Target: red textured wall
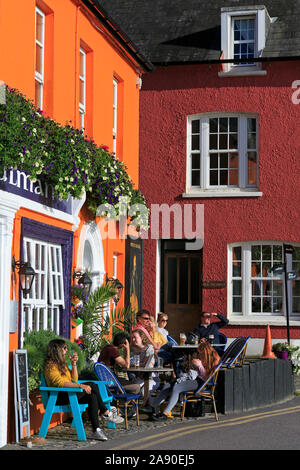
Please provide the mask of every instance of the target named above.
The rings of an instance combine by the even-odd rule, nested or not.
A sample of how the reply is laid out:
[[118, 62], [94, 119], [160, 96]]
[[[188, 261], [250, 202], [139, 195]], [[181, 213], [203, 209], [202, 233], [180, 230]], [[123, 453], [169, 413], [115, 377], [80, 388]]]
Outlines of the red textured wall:
[[[299, 205], [300, 105], [293, 104], [292, 96], [295, 91], [292, 87], [293, 80], [300, 79], [300, 61], [262, 64], [267, 71], [267, 76], [237, 77], [218, 78], [219, 66], [197, 65], [160, 68], [144, 77], [140, 102], [140, 187], [149, 203], [205, 204], [205, 233], [203, 253], [203, 280], [227, 280], [227, 244], [238, 241], [263, 240], [276, 240], [290, 242], [299, 242]], [[192, 114], [223, 111], [230, 112], [257, 113], [259, 122], [259, 190], [263, 193], [262, 197], [182, 199], [181, 194], [186, 192], [186, 117]], [[144, 240], [143, 306], [155, 313], [156, 251], [156, 240]], [[227, 313], [227, 289], [203, 290], [203, 309]], [[265, 337], [265, 327], [252, 327], [252, 333], [257, 337]], [[229, 336], [245, 333], [246, 327], [232, 327]], [[275, 327], [277, 336], [284, 335], [282, 328]], [[300, 337], [300, 330], [294, 329], [292, 336]]]

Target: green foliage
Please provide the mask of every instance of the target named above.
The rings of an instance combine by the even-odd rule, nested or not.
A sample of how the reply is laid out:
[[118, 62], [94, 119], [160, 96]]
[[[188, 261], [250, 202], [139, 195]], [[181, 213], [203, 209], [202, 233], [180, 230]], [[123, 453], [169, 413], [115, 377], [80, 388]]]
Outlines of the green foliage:
[[70, 195], [75, 198], [81, 198], [86, 191], [86, 204], [95, 216], [99, 205], [108, 204], [114, 207], [115, 215], [119, 217], [119, 206], [120, 200], [126, 200], [128, 207], [137, 204], [145, 205], [146, 211], [141, 219], [141, 213], [133, 213], [131, 219], [139, 219], [138, 225], [148, 227], [148, 211], [144, 197], [138, 189], [134, 189], [132, 181], [126, 170], [126, 165], [116, 157], [108, 152], [108, 147], [104, 145], [99, 147], [91, 140], [86, 137], [81, 130], [75, 128], [68, 123], [64, 127], [46, 116], [35, 105], [17, 90], [6, 87], [6, 104], [0, 104], [0, 174], [12, 168], [25, 171], [33, 183], [39, 179], [45, 181], [53, 187], [55, 197], [59, 199], [68, 199]]
[[72, 343], [69, 339], [63, 338], [57, 335], [53, 332], [49, 330], [41, 330], [35, 331], [25, 332], [24, 339], [24, 349], [27, 349], [29, 375], [28, 379], [29, 391], [33, 391], [39, 388], [40, 384], [40, 375], [43, 371], [46, 357], [47, 344], [53, 339], [59, 338], [64, 340], [68, 349], [68, 352], [66, 358], [66, 362], [70, 365], [71, 363], [69, 358], [69, 354], [72, 355], [72, 352], [77, 352], [79, 358], [77, 363], [78, 373], [82, 370], [85, 365], [85, 357], [80, 347], [76, 343]]

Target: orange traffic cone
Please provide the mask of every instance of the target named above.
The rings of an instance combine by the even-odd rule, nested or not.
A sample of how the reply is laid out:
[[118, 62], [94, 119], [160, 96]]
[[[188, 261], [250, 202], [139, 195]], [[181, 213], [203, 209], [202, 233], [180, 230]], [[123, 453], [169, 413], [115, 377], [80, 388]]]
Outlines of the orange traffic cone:
[[272, 345], [271, 334], [269, 324], [267, 326], [265, 340], [263, 354], [261, 357], [262, 358], [269, 358], [276, 359], [276, 357], [274, 353], [272, 351]]

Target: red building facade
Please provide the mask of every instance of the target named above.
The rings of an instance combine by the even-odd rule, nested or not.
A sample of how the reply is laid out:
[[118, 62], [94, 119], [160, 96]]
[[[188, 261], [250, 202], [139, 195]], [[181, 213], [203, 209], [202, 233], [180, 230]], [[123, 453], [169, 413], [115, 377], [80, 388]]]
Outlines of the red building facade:
[[[226, 332], [229, 338], [248, 334], [253, 338], [265, 338], [265, 325], [270, 323], [273, 338], [286, 338], [284, 306], [284, 291], [282, 280], [271, 288], [265, 285], [270, 281], [268, 275], [257, 277], [250, 269], [259, 266], [269, 269], [276, 262], [281, 262], [283, 243], [295, 245], [295, 255], [299, 257], [299, 171], [299, 105], [293, 103], [293, 78], [300, 75], [300, 63], [293, 61], [262, 64], [267, 75], [242, 77], [219, 77], [220, 66], [196, 65], [161, 68], [144, 77], [141, 96], [140, 115], [141, 120], [140, 133], [140, 181], [147, 200], [154, 204], [165, 204], [193, 205], [194, 223], [196, 204], [204, 205], [204, 237], [201, 274], [203, 281], [218, 280], [226, 281], [226, 288], [216, 289], [202, 289], [201, 309], [221, 312], [231, 320]], [[189, 120], [201, 117], [225, 119], [234, 118], [243, 125], [242, 118], [257, 120], [256, 150], [258, 158], [257, 168], [248, 168], [249, 177], [258, 182], [256, 187], [198, 191], [189, 186], [191, 149]], [[165, 295], [166, 286], [154, 294], [153, 287], [161, 284], [164, 273], [159, 268], [165, 256], [159, 240], [149, 240], [144, 243], [144, 306], [152, 311], [166, 310]], [[300, 338], [299, 320], [298, 283], [296, 279], [293, 288], [294, 306], [298, 310], [291, 314], [292, 338]], [[267, 303], [273, 295], [273, 303], [277, 301], [275, 293], [280, 299], [273, 310]], [[255, 294], [255, 282], [262, 285], [262, 291]], [[262, 300], [261, 308], [254, 303]], [[299, 259], [295, 257], [295, 267]], [[161, 280], [157, 284], [157, 275]]]
[[[236, 1], [224, 0], [207, 4], [193, 0], [188, 0], [183, 7], [181, 1], [156, 0], [154, 8], [138, 0], [126, 1], [126, 8], [120, 0], [103, 1], [104, 5], [151, 60], [156, 70], [143, 77], [140, 106], [140, 186], [151, 207], [151, 226], [160, 224], [160, 232], [155, 228], [144, 243], [143, 280], [143, 306], [155, 314], [161, 310], [169, 315], [168, 331], [175, 337], [182, 331], [189, 332], [199, 324], [199, 312], [205, 310], [222, 313], [230, 320], [225, 332], [229, 339], [242, 335], [251, 335], [248, 353], [262, 354], [267, 323], [271, 328], [273, 342], [287, 338], [287, 311], [289, 315], [290, 338], [297, 344], [300, 339], [300, 301], [299, 174], [299, 89], [300, 65], [298, 28], [300, 8], [299, 0], [291, 0], [288, 7], [273, 0], [267, 0], [260, 6], [246, 0]], [[192, 211], [193, 228], [199, 241], [191, 246], [190, 237], [181, 234], [179, 229], [186, 224], [184, 209]], [[285, 286], [285, 278], [271, 269], [286, 262], [286, 268], [295, 277]], [[197, 211], [201, 208], [203, 232], [197, 235]], [[173, 226], [169, 235], [165, 230], [170, 213]], [[292, 247], [293, 253], [285, 258], [285, 247]], [[159, 207], [164, 214], [158, 219]]]

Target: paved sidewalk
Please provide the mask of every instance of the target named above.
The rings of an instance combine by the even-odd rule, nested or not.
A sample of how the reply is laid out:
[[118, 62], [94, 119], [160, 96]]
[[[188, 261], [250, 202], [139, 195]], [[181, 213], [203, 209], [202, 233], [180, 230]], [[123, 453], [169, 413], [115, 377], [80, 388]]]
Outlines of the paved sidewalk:
[[[71, 425], [72, 418], [70, 420], [49, 430], [44, 445], [39, 445], [34, 442], [35, 436], [31, 438], [33, 443], [31, 448], [27, 448], [27, 442], [21, 442], [18, 444], [9, 444], [1, 448], [0, 450], [54, 450], [58, 451], [65, 450], [79, 450], [94, 444], [99, 444], [99, 442], [88, 438], [92, 435], [92, 430], [87, 418], [83, 418], [87, 437], [87, 441], [78, 441], [76, 431]], [[140, 413], [140, 425], [137, 426], [135, 416], [129, 420], [129, 429], [126, 431], [124, 423], [117, 425], [115, 429], [108, 429], [106, 423], [103, 423], [102, 428], [109, 440], [112, 440], [123, 435], [137, 433], [152, 429], [162, 428], [169, 425], [171, 420], [160, 422], [154, 421], [150, 421], [148, 415]], [[206, 413], [205, 417], [193, 418], [185, 418], [185, 421], [205, 420], [209, 419], [214, 420], [215, 418], [213, 413]], [[294, 376], [295, 392], [300, 393], [300, 376]], [[180, 423], [179, 406], [173, 412], [174, 417], [171, 421]]]

